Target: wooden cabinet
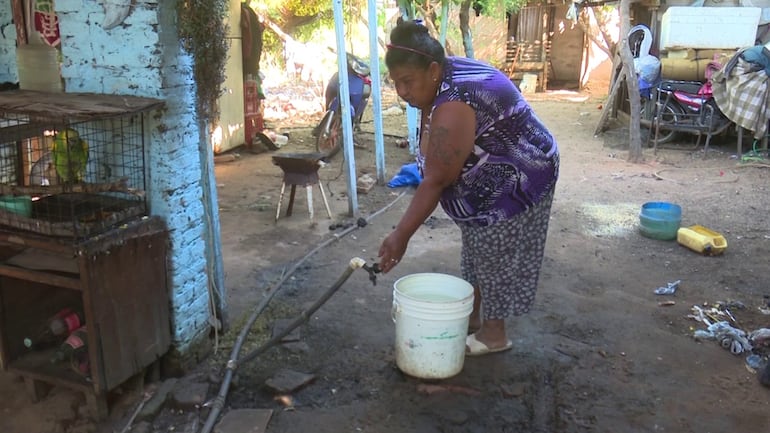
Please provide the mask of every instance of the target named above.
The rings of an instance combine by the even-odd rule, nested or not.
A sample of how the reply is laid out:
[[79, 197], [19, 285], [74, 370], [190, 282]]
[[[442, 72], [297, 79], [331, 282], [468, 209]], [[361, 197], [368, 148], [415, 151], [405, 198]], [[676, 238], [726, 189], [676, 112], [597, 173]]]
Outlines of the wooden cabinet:
[[[107, 393], [155, 362], [170, 349], [169, 297], [167, 278], [167, 231], [162, 221], [155, 217], [143, 217], [94, 237], [73, 243], [72, 239], [57, 238], [10, 229], [0, 229], [0, 364], [3, 369], [22, 376], [36, 399], [50, 384], [84, 391], [98, 418], [108, 415]], [[55, 349], [33, 351], [24, 346], [23, 339], [38, 330], [47, 319], [64, 307], [74, 307], [83, 311], [87, 328], [90, 374], [85, 376], [66, 365], [52, 363], [50, 359]]]

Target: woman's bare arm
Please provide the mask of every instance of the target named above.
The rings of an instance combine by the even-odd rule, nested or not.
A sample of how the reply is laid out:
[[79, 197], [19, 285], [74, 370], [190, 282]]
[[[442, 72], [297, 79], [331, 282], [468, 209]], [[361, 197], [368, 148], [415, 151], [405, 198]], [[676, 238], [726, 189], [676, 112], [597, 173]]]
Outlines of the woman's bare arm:
[[474, 110], [462, 102], [447, 102], [434, 111], [431, 119], [429, 141], [421, 145], [421, 150], [425, 158], [424, 177], [417, 189], [411, 203], [393, 232], [385, 241], [380, 249], [381, 265], [386, 272], [396, 264], [392, 260], [400, 260], [406, 249], [408, 241], [425, 220], [431, 215], [439, 201], [442, 191], [456, 181], [460, 175], [464, 164], [474, 147], [476, 122]]

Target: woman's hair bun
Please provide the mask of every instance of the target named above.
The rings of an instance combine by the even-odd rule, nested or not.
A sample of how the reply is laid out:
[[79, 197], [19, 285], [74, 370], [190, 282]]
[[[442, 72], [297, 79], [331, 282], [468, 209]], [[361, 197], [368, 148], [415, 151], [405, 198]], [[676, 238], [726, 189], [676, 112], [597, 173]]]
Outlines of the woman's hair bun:
[[427, 27], [414, 21], [408, 20], [400, 23], [393, 29], [390, 35], [391, 43], [401, 45], [412, 45], [414, 40], [418, 40], [425, 36], [429, 35]]

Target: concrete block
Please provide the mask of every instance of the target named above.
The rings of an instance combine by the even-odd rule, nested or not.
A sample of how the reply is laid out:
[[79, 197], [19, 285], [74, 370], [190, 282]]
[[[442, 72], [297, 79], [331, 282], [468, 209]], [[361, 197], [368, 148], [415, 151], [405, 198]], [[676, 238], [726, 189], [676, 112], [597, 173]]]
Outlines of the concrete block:
[[273, 411], [268, 409], [238, 409], [230, 411], [223, 416], [221, 421], [214, 427], [214, 433], [263, 433], [267, 431], [267, 427]]
[[305, 386], [314, 380], [315, 380], [315, 375], [285, 369], [280, 371], [271, 378], [266, 381], [265, 385], [276, 393], [281, 394], [289, 394]]
[[367, 193], [374, 187], [376, 183], [376, 179], [368, 174], [364, 174], [357, 179], [357, 192], [362, 193]]

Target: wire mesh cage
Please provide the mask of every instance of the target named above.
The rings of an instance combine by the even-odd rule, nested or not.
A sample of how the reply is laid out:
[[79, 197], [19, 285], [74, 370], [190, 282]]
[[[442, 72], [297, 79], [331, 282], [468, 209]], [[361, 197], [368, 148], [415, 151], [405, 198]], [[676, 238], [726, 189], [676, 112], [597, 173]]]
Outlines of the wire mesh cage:
[[98, 234], [130, 219], [146, 215], [146, 144], [145, 127], [147, 112], [160, 101], [146, 99], [84, 94], [48, 94], [26, 91], [0, 92], [0, 224], [47, 235], [83, 238]]

